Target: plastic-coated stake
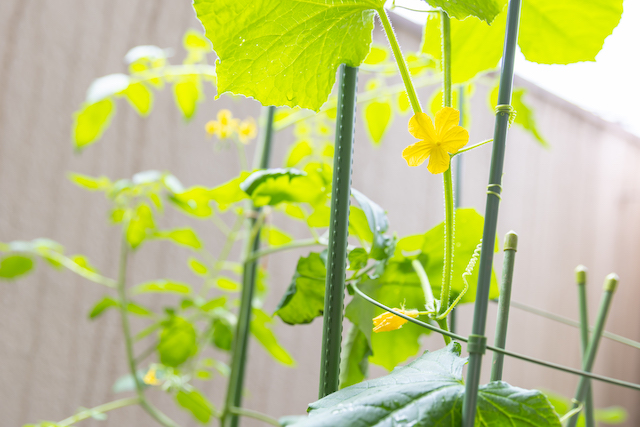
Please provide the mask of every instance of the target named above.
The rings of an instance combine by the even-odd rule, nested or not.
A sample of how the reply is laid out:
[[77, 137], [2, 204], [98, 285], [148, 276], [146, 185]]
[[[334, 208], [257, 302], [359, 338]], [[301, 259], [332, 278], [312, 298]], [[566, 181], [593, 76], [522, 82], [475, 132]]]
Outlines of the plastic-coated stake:
[[[582, 369], [587, 372], [591, 372], [594, 363], [600, 340], [606, 321], [611, 302], [619, 280], [618, 276], [613, 273], [606, 277], [603, 289], [603, 294], [596, 321], [593, 334], [589, 342], [584, 355]], [[589, 378], [582, 376], [579, 381], [575, 396], [575, 402], [572, 409], [577, 408], [579, 403], [584, 402], [590, 387], [590, 383]], [[570, 417], [566, 427], [575, 427], [579, 417], [577, 413]]]
[[[485, 213], [485, 218], [476, 297], [472, 330], [472, 335], [483, 336], [485, 332], [488, 301], [500, 197], [506, 138], [509, 122], [509, 112], [501, 111], [496, 115], [489, 183], [490, 188], [495, 191], [488, 192]], [[498, 99], [498, 105], [509, 105], [511, 101], [513, 81], [515, 52], [517, 41], [520, 13], [521, 0], [510, 0], [507, 15], [507, 22], [501, 71]], [[473, 427], [474, 424], [483, 353], [470, 353], [463, 407], [462, 427]]]
[[[515, 232], [511, 231], [505, 235], [504, 250], [504, 255], [502, 279], [500, 287], [500, 295], [498, 304], [497, 321], [494, 343], [495, 347], [504, 349], [506, 344], [507, 329], [511, 296], [512, 282], [516, 252], [517, 250], [518, 237]], [[504, 355], [499, 353], [494, 353], [490, 381], [501, 381], [503, 368]]]
[[[252, 214], [247, 220], [246, 228], [249, 234], [243, 250], [243, 268], [241, 301], [233, 343], [233, 357], [227, 392], [226, 403], [221, 425], [225, 427], [237, 427], [239, 423], [239, 418], [237, 414], [229, 412], [228, 408], [235, 407], [241, 407], [245, 368], [247, 356], [253, 300], [256, 282], [258, 259], [252, 259], [252, 254], [258, 250], [260, 245], [260, 230], [254, 230], [261, 209], [255, 207], [251, 209]], [[271, 106], [266, 109], [265, 133], [257, 147], [254, 159], [254, 169], [268, 169], [273, 133], [273, 120], [276, 108]]]
[[[589, 324], [587, 306], [587, 295], [586, 291], [587, 273], [586, 267], [581, 265], [576, 268], [576, 282], [578, 286], [578, 290], [580, 318], [581, 348], [582, 358], [584, 363], [589, 340]], [[595, 427], [594, 410], [591, 383], [589, 382], [586, 399], [584, 406], [585, 411], [586, 427]]]
[[337, 111], [330, 226], [329, 235], [325, 297], [324, 305], [323, 336], [321, 360], [319, 396], [321, 398], [338, 390], [339, 383], [340, 356], [343, 318], [344, 292], [346, 273], [347, 245], [353, 147], [358, 69], [342, 64], [339, 71], [339, 90]]

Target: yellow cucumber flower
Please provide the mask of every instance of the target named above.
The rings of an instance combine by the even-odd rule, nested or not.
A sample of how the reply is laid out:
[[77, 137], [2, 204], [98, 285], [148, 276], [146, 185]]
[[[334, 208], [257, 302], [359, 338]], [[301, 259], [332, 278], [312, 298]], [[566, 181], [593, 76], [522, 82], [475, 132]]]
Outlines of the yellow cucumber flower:
[[234, 119], [231, 111], [226, 109], [218, 111], [217, 120], [212, 120], [206, 123], [205, 128], [206, 132], [210, 135], [216, 135], [220, 139], [225, 139], [231, 137], [238, 127], [239, 119]]
[[257, 135], [257, 129], [255, 121], [251, 116], [241, 122], [238, 129], [238, 133], [239, 139], [243, 144], [248, 144], [252, 138], [253, 140]]
[[150, 385], [157, 385], [161, 384], [161, 382], [156, 376], [157, 368], [153, 367], [148, 370], [143, 379], [143, 383]]
[[[378, 332], [390, 331], [400, 329], [407, 321], [407, 320], [394, 314], [390, 312], [385, 312], [378, 316], [373, 319], [374, 326], [373, 331], [377, 333]], [[396, 308], [392, 309], [396, 311], [413, 318], [417, 318], [419, 314], [417, 310], [408, 310]]]
[[408, 165], [412, 167], [420, 165], [429, 157], [428, 169], [433, 175], [445, 172], [449, 168], [450, 160], [450, 154], [454, 154], [468, 143], [469, 139], [468, 131], [459, 125], [459, 111], [450, 107], [444, 107], [435, 114], [435, 128], [428, 114], [422, 113], [417, 113], [410, 119], [408, 127], [409, 133], [421, 140], [404, 149], [402, 154]]

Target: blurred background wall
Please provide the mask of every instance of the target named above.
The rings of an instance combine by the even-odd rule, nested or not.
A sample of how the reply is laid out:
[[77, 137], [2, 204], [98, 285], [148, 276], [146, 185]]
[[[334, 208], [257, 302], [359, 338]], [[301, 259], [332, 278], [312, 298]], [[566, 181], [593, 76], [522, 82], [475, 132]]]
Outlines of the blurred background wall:
[[[180, 61], [182, 34], [189, 28], [200, 28], [189, 2], [134, 0], [5, 0], [0, 3], [0, 241], [48, 237], [64, 244], [68, 253], [85, 253], [106, 275], [116, 275], [118, 230], [106, 223], [108, 204], [100, 194], [89, 194], [70, 183], [65, 174], [70, 171], [119, 179], [147, 169], [169, 170], [186, 185], [214, 186], [229, 179], [237, 170], [234, 152], [213, 150], [203, 126], [222, 108], [230, 108], [238, 117], [259, 116], [260, 106], [253, 101], [222, 98], [215, 102], [212, 88], [191, 123], [183, 123], [168, 89], [157, 94], [154, 110], [148, 119], [140, 119], [123, 100], [105, 138], [78, 156], [71, 151], [70, 132], [72, 114], [79, 106], [90, 83], [99, 76], [127, 70], [121, 58], [132, 46], [148, 44], [174, 48]], [[578, 319], [573, 270], [580, 262], [590, 268], [590, 313], [596, 312], [603, 277], [613, 270], [622, 277], [607, 329], [640, 341], [640, 315], [637, 311], [640, 245], [639, 139], [518, 78], [515, 83], [530, 90], [527, 99], [534, 108], [538, 125], [552, 147], [547, 151], [515, 125], [509, 135], [499, 227], [500, 237], [513, 228], [520, 236], [512, 299]], [[13, 427], [43, 419], [59, 421], [81, 406], [91, 407], [116, 398], [110, 390], [115, 380], [127, 372], [118, 317], [114, 311], [91, 323], [86, 314], [105, 291], [67, 272], [57, 272], [41, 264], [36, 273], [21, 281], [0, 283], [0, 425]], [[388, 209], [391, 226], [400, 236], [424, 232], [443, 219], [441, 180], [421, 168], [407, 168], [399, 153], [413, 139], [405, 132], [407, 116], [398, 118], [380, 147], [371, 146], [360, 122], [356, 134], [354, 186]], [[277, 416], [304, 413], [307, 403], [316, 400], [322, 320], [307, 326], [290, 327], [275, 319], [281, 341], [299, 363], [295, 369], [279, 366], [254, 341], [251, 345], [245, 406]], [[580, 367], [578, 331], [512, 308], [508, 345], [511, 350], [574, 367]], [[129, 283], [163, 277], [193, 280], [186, 266], [187, 252], [166, 243], [151, 242], [133, 256]], [[504, 380], [523, 387], [539, 387], [572, 396], [578, 378], [507, 358]], [[594, 372], [634, 382], [640, 381], [640, 353], [618, 343], [603, 340]], [[462, 204], [484, 212], [490, 148], [470, 152], [464, 159]], [[271, 291], [265, 309], [272, 312], [288, 284], [300, 252], [273, 255], [268, 261]], [[630, 412], [626, 426], [640, 426], [639, 393], [596, 382], [594, 392], [597, 406], [622, 405]], [[478, 84], [472, 105], [471, 142], [492, 137], [493, 117], [486, 104], [487, 87]], [[87, 420], [82, 426], [153, 426], [153, 422], [139, 408], [126, 408], [110, 414], [106, 422]], [[163, 227], [191, 225], [197, 229], [212, 251], [220, 239], [211, 223], [191, 220], [168, 210], [161, 223]], [[419, 28], [397, 17], [394, 22], [405, 51], [417, 50], [420, 39]], [[183, 426], [195, 426], [195, 421], [159, 393], [150, 392], [154, 401]], [[293, 138], [289, 131], [278, 134], [272, 164], [280, 165]], [[226, 386], [219, 378], [200, 386], [218, 404]], [[459, 309], [459, 333], [470, 333], [472, 305]], [[440, 337], [428, 337], [423, 348], [436, 349], [443, 345]], [[491, 306], [488, 333], [491, 343], [496, 306]], [[146, 301], [159, 309], [163, 300], [157, 296]], [[432, 88], [420, 92], [425, 103]], [[488, 380], [488, 363], [482, 378]], [[249, 420], [242, 425], [259, 425]]]

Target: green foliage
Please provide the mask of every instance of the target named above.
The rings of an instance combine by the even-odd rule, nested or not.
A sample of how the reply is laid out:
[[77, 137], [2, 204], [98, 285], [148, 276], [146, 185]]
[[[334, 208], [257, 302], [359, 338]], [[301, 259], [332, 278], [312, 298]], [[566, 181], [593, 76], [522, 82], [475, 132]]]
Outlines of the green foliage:
[[169, 239], [180, 245], [181, 245], [195, 249], [199, 249], [202, 247], [202, 243], [193, 229], [189, 228], [184, 228], [180, 229], [177, 229], [165, 231], [159, 231], [155, 233], [154, 237], [159, 238]]
[[276, 309], [275, 314], [279, 316], [285, 323], [292, 324], [303, 324], [312, 322], [315, 318], [323, 314], [326, 271], [325, 263], [319, 253], [311, 252], [308, 257], [301, 257], [298, 261], [295, 274], [290, 285]]
[[[298, 0], [287, 0], [272, 4], [264, 0], [252, 2], [250, 7], [232, 0], [194, 0], [194, 8], [219, 58], [217, 66], [217, 85], [220, 93], [230, 92], [255, 98], [264, 105], [299, 106], [317, 111], [326, 100], [334, 84], [337, 68], [342, 63], [357, 67], [367, 56], [372, 39], [374, 10], [380, 10], [384, 3], [378, 0], [360, 0], [313, 2]], [[258, 74], [247, 70], [261, 70]], [[343, 42], [348, 33], [348, 43]]]
[[313, 149], [310, 144], [306, 140], [302, 140], [293, 145], [290, 149], [289, 154], [286, 161], [286, 167], [289, 168], [297, 165], [303, 160], [309, 156], [313, 153]]
[[283, 231], [272, 225], [268, 225], [261, 228], [262, 238], [266, 241], [272, 246], [280, 246], [292, 242], [293, 238], [288, 234]]
[[5, 280], [12, 280], [28, 273], [34, 268], [34, 262], [32, 258], [24, 255], [9, 255], [4, 257], [0, 261], [0, 279]]
[[356, 200], [365, 214], [370, 231], [373, 233], [373, 243], [371, 248], [370, 255], [373, 259], [380, 260], [387, 258], [389, 252], [393, 250], [390, 246], [393, 240], [384, 235], [388, 228], [388, 220], [385, 211], [380, 206], [352, 187], [351, 191], [352, 195]]
[[104, 296], [99, 302], [94, 305], [89, 314], [89, 318], [92, 320], [98, 317], [106, 311], [107, 309], [112, 308], [119, 307], [120, 305], [118, 301], [108, 296]]
[[[533, 136], [543, 147], [548, 148], [549, 145], [545, 138], [542, 136], [537, 128], [534, 116], [534, 111], [525, 103], [524, 98], [527, 92], [524, 88], [514, 88], [512, 95], [512, 100], [511, 104], [516, 112], [515, 123], [521, 126]], [[490, 94], [490, 106], [494, 109], [496, 108], [498, 96], [499, 86], [495, 86]]]
[[319, 195], [317, 187], [312, 179], [308, 177], [306, 172], [291, 168], [277, 168], [257, 171], [248, 176], [245, 181], [240, 184], [240, 188], [251, 197], [254, 206], [259, 207], [267, 205], [276, 205], [285, 202], [314, 202]]
[[356, 248], [349, 252], [348, 256], [349, 270], [359, 270], [363, 268], [367, 265], [368, 259], [368, 254], [365, 249], [361, 248]]
[[[391, 419], [401, 421], [408, 425], [435, 426], [460, 425], [462, 415], [462, 404], [465, 388], [462, 378], [462, 370], [468, 359], [460, 357], [460, 344], [454, 342], [445, 348], [432, 352], [425, 352], [421, 357], [404, 367], [396, 369], [389, 375], [345, 388], [309, 405], [309, 417], [302, 419], [280, 419], [283, 426], [310, 427], [346, 425], [377, 425]], [[515, 427], [528, 427], [532, 425], [561, 426], [558, 416], [542, 392], [514, 387], [504, 382], [493, 382], [480, 387], [475, 425], [480, 426], [507, 425]]]
[[226, 319], [222, 318], [217, 318], [212, 321], [213, 336], [212, 341], [215, 346], [220, 349], [226, 351], [230, 351], [233, 338], [233, 333], [232, 326]]
[[112, 117], [115, 111], [115, 102], [111, 99], [104, 99], [95, 103], [84, 103], [81, 107], [79, 111], [74, 114], [73, 134], [73, 138], [76, 148], [81, 149], [99, 139], [109, 125]]
[[196, 259], [194, 258], [190, 258], [189, 261], [189, 266], [192, 270], [195, 273], [199, 275], [206, 275], [208, 271], [208, 268], [202, 263]]
[[173, 87], [174, 98], [177, 105], [182, 113], [184, 119], [188, 121], [192, 118], [196, 111], [198, 103], [203, 101], [202, 89], [200, 79], [196, 76], [185, 76], [176, 82]]
[[368, 357], [372, 355], [372, 351], [367, 337], [356, 325], [351, 325], [345, 342], [344, 342], [341, 354], [340, 374], [339, 383], [341, 389], [358, 383], [364, 380], [368, 375]]
[[266, 313], [260, 309], [253, 307], [250, 327], [251, 333], [262, 345], [275, 360], [286, 366], [295, 366], [295, 361], [287, 351], [279, 343], [275, 335], [269, 326], [272, 322], [272, 318]]
[[146, 293], [173, 293], [186, 295], [192, 293], [191, 286], [185, 283], [166, 280], [158, 280], [145, 283], [136, 286], [130, 291], [134, 295]]
[[619, 23], [623, 9], [623, 0], [595, 0], [586, 4], [579, 0], [567, 0], [560, 2], [552, 0], [530, 0], [522, 3], [522, 21], [519, 38], [519, 44], [524, 55], [529, 61], [546, 64], [566, 64], [584, 61], [595, 61], [595, 57], [602, 48], [605, 39]]
[[199, 186], [195, 186], [181, 192], [172, 194], [169, 199], [175, 206], [184, 212], [197, 217], [203, 218], [212, 215], [213, 211], [209, 203], [214, 199], [212, 193], [209, 189]]
[[[594, 409], [594, 418], [597, 423], [603, 423], [612, 425], [621, 424], [625, 422], [627, 418], [627, 413], [624, 408], [617, 406], [600, 409]], [[558, 414], [566, 414], [572, 409], [573, 405], [571, 399], [565, 397], [549, 391], [543, 391], [547, 398]], [[584, 412], [583, 410], [578, 417], [577, 427], [586, 427]]]
[[487, 24], [491, 24], [495, 17], [499, 14], [502, 9], [501, 1], [491, 0], [459, 0], [455, 1], [439, 0], [424, 0], [429, 4], [434, 7], [440, 8], [445, 11], [448, 15], [461, 21], [470, 16], [479, 18], [481, 20], [486, 21]]
[[127, 240], [133, 249], [139, 247], [148, 236], [148, 232], [155, 229], [155, 223], [153, 218], [153, 214], [150, 207], [143, 203], [138, 206], [133, 217], [131, 218], [126, 231], [126, 236]]
[[364, 109], [364, 115], [366, 128], [371, 139], [376, 145], [380, 144], [390, 126], [392, 119], [392, 105], [390, 99], [386, 99], [382, 101], [374, 101], [367, 104]]
[[159, 336], [159, 341], [157, 349], [161, 363], [167, 366], [176, 367], [181, 365], [197, 352], [197, 334], [193, 325], [185, 319], [177, 316], [175, 316], [166, 322]]
[[215, 414], [215, 409], [213, 405], [201, 392], [191, 386], [189, 390], [180, 390], [176, 395], [176, 402], [183, 408], [190, 412], [196, 420], [203, 424], [207, 424]]

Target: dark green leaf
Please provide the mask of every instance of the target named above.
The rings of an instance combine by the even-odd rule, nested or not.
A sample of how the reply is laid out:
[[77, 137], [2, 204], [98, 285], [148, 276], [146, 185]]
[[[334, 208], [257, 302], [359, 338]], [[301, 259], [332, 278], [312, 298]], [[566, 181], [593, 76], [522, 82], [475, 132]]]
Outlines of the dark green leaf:
[[162, 364], [173, 367], [177, 367], [183, 363], [196, 353], [197, 349], [197, 335], [194, 326], [186, 320], [180, 317], [173, 317], [163, 329], [160, 334], [160, 338], [157, 348], [160, 358]]
[[275, 314], [279, 316], [285, 323], [292, 324], [299, 324], [310, 323], [314, 319], [323, 314], [324, 304], [324, 296], [326, 272], [326, 267], [319, 254], [311, 252], [308, 257], [301, 257], [298, 261], [296, 270], [291, 283], [285, 294], [276, 309]]
[[34, 261], [30, 257], [22, 255], [8, 255], [0, 260], [0, 279], [7, 280], [13, 279], [26, 274], [34, 268]]
[[210, 401], [196, 389], [191, 386], [189, 391], [183, 390], [179, 391], [176, 396], [176, 400], [179, 405], [189, 411], [193, 416], [197, 420], [203, 424], [205, 424], [209, 422], [213, 416], [215, 409]]
[[252, 312], [253, 316], [251, 321], [250, 328], [252, 334], [262, 345], [276, 361], [288, 366], [295, 366], [295, 361], [287, 351], [279, 343], [275, 335], [269, 326], [272, 322], [272, 318], [266, 313], [260, 309], [254, 308]]
[[[372, 39], [374, 10], [383, 8], [383, 2], [376, 0], [361, 0], [309, 2], [302, 0], [285, 0], [274, 3], [264, 0], [258, 0], [251, 3], [250, 7], [232, 0], [194, 0], [194, 7], [219, 58], [216, 70], [219, 93], [231, 92], [255, 98], [265, 105], [278, 105], [299, 106], [317, 111], [326, 100], [333, 87], [338, 66], [343, 63], [356, 67], [367, 57]], [[262, 70], [258, 74], [249, 70]], [[344, 42], [347, 34], [349, 43]]]
[[[287, 426], [305, 427], [364, 426], [382, 425], [390, 420], [396, 420], [404, 424], [431, 427], [460, 425], [465, 388], [462, 378], [462, 371], [467, 359], [460, 357], [460, 344], [454, 342], [445, 348], [432, 352], [426, 352], [419, 358], [404, 367], [396, 369], [389, 375], [345, 388], [309, 405], [309, 419], [290, 422], [281, 420]], [[559, 419], [549, 402], [541, 392], [514, 387], [504, 382], [492, 382], [479, 388], [475, 426], [501, 426], [524, 427], [536, 426], [561, 427]]]

